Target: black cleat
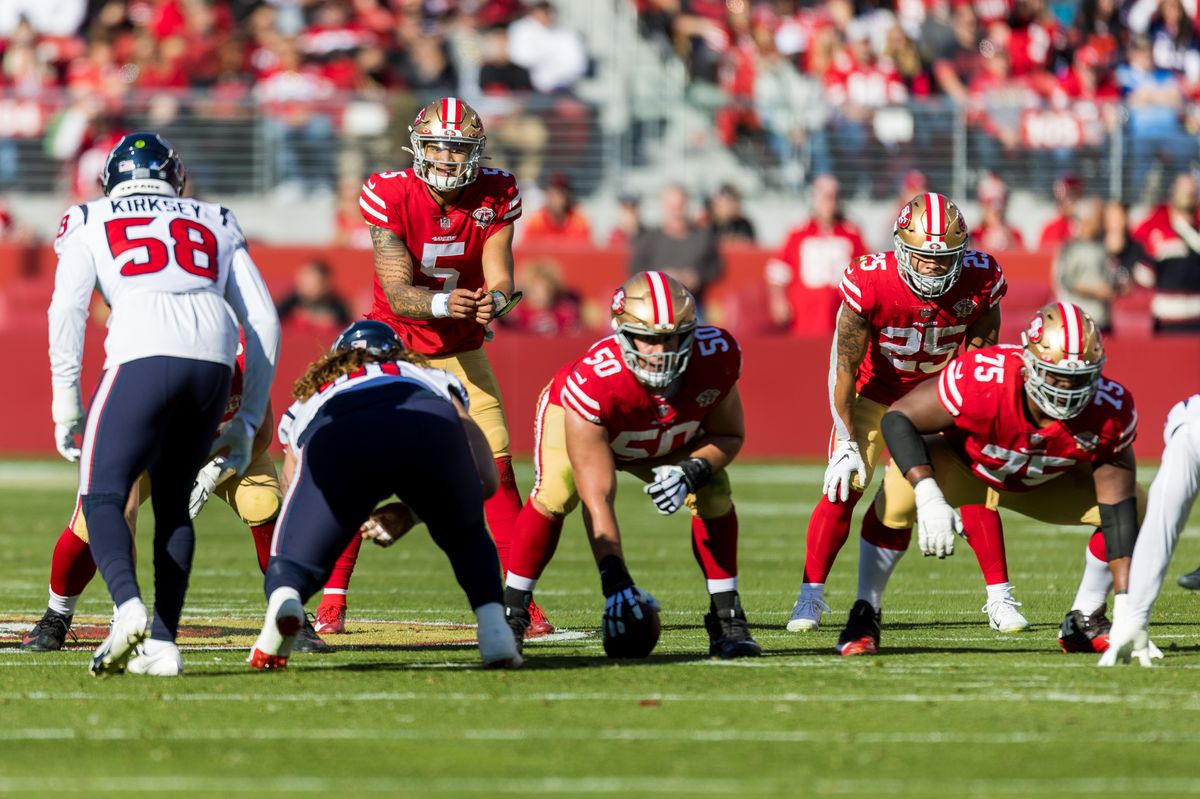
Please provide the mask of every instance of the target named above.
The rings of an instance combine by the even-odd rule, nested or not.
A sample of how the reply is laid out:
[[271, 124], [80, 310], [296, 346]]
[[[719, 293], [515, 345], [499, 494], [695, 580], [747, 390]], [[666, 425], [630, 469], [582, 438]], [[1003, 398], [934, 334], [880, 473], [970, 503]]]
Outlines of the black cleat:
[[752, 638], [745, 614], [739, 604], [731, 609], [721, 610], [713, 609], [703, 618], [710, 640], [709, 657], [715, 656], [724, 659], [732, 659], [746, 657], [755, 657], [762, 654], [762, 647]]
[[1086, 615], [1076, 609], [1067, 613], [1060, 629], [1059, 643], [1063, 653], [1103, 653], [1108, 649], [1111, 622], [1106, 616], [1106, 606], [1102, 606], [1090, 615]]
[[70, 632], [73, 615], [66, 615], [47, 609], [42, 617], [30, 631], [24, 637], [20, 646], [22, 650], [39, 652], [46, 651], [57, 651], [62, 649], [68, 634], [75, 638], [74, 634]]
[[847, 624], [839, 636], [835, 651], [842, 656], [869, 655], [877, 654], [881, 635], [881, 611], [876, 611], [868, 601], [859, 599], [852, 607]]
[[306, 614], [304, 624], [298, 632], [292, 650], [293, 652], [310, 653], [325, 653], [332, 652], [334, 648], [324, 642], [316, 632], [313, 625], [314, 617], [310, 614]]
[[506, 605], [506, 619], [515, 639], [518, 655], [523, 654], [523, 644], [529, 630], [532, 621], [528, 606], [522, 606]]
[[1200, 590], [1200, 566], [1193, 571], [1178, 578], [1178, 585], [1186, 589], [1193, 590]]

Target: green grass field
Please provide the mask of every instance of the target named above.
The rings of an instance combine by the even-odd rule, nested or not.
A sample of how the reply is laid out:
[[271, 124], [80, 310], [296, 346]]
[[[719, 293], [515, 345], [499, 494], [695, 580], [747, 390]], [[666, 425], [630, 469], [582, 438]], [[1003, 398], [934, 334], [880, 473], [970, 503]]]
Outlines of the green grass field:
[[[501, 673], [480, 671], [467, 624], [473, 619], [443, 557], [420, 529], [390, 551], [365, 546], [351, 590], [351, 634], [332, 638], [338, 652], [294, 657], [286, 673], [251, 673], [243, 658], [265, 607], [249, 534], [216, 500], [199, 518], [196, 562], [185, 612], [187, 675], [176, 680], [126, 676], [100, 681], [88, 675], [89, 638], [65, 652], [39, 655], [17, 651], [19, 636], [43, 610], [51, 549], [72, 507], [74, 478], [64, 463], [0, 463], [0, 795], [327, 795], [636, 797], [641, 796], [1178, 796], [1199, 794], [1200, 596], [1178, 589], [1173, 578], [1200, 563], [1200, 514], [1194, 514], [1157, 608], [1153, 638], [1167, 654], [1160, 668], [1100, 670], [1092, 656], [1059, 654], [1055, 634], [1080, 576], [1085, 533], [1005, 516], [1012, 578], [1033, 630], [1004, 637], [987, 628], [978, 566], [965, 544], [949, 561], [924, 560], [914, 546], [898, 570], [884, 609], [883, 654], [874, 658], [841, 659], [831, 650], [855, 593], [857, 528], [829, 583], [834, 616], [818, 633], [788, 634], [783, 628], [799, 585], [807, 513], [819, 490], [819, 466], [736, 465], [732, 475], [741, 519], [741, 591], [765, 657], [732, 663], [709, 661], [701, 618], [707, 602], [684, 518], [660, 519], [634, 484], [623, 484], [620, 509], [631, 573], [663, 606], [664, 635], [647, 662], [615, 665], [604, 657], [596, 630], [603, 600], [577, 517], [569, 524], [558, 554], [539, 587], [538, 598], [556, 625], [576, 634], [527, 645], [525, 669]], [[112, 606], [98, 577], [82, 601], [79, 614], [102, 626]], [[149, 557], [143, 557], [142, 587], [152, 586]]]

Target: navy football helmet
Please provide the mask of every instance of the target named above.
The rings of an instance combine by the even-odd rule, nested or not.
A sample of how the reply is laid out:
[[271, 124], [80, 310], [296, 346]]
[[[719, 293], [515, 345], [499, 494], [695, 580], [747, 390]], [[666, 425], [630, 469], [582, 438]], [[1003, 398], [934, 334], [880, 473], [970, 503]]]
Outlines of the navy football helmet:
[[181, 196], [186, 180], [186, 170], [182, 161], [170, 143], [156, 132], [136, 132], [125, 136], [110, 152], [100, 176], [100, 185], [106, 196], [121, 197], [137, 194], [159, 194], [173, 196]]
[[394, 349], [403, 349], [404, 345], [391, 327], [382, 322], [374, 320], [360, 320], [352, 324], [339, 334], [330, 351], [353, 348], [361, 348], [376, 353]]

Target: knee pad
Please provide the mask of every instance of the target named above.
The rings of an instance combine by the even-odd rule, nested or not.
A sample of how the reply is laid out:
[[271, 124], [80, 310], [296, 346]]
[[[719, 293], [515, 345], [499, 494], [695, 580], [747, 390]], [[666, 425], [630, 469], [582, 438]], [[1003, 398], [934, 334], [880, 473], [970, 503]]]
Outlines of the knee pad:
[[242, 484], [237, 488], [234, 499], [236, 510], [240, 517], [247, 525], [252, 527], [265, 524], [277, 518], [281, 508], [281, 498], [277, 489], [268, 486], [248, 484]]
[[286, 558], [272, 557], [267, 568], [264, 581], [265, 595], [269, 598], [274, 590], [281, 587], [295, 588], [300, 594], [302, 601], [306, 601], [322, 587], [328, 578], [328, 571], [322, 571]]
[[723, 469], [713, 475], [709, 483], [695, 494], [687, 496], [686, 503], [693, 515], [706, 519], [714, 519], [723, 517], [733, 510], [732, 493], [731, 484], [727, 470]]

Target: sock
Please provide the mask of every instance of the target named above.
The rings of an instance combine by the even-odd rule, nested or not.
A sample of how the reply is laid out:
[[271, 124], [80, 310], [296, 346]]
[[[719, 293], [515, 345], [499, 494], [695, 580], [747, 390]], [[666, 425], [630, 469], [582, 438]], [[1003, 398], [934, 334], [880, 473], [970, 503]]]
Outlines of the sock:
[[262, 524], [251, 526], [250, 530], [255, 548], [258, 562], [261, 571], [265, 574], [270, 557], [271, 545], [275, 529], [275, 519]]
[[909, 545], [911, 538], [911, 528], [896, 529], [883, 526], [872, 504], [863, 520], [860, 549], [857, 599], [866, 601], [878, 612], [881, 608], [882, 596], [892, 573]]
[[80, 595], [68, 596], [64, 596], [57, 594], [52, 590], [50, 590], [47, 608], [56, 613], [66, 616], [73, 616], [76, 610]]
[[340, 605], [345, 605], [347, 592], [363, 541], [361, 535], [354, 535], [343, 552], [338, 558], [325, 585], [325, 593], [321, 604], [325, 604], [325, 597], [330, 597], [330, 604], [336, 604], [339, 600], [332, 597], [340, 596]]
[[147, 638], [142, 645], [142, 652], [147, 656], [153, 656], [165, 650], [174, 646], [173, 642], [161, 640], [153, 638]]
[[847, 541], [849, 535], [853, 510], [863, 494], [852, 490], [846, 502], [832, 503], [823, 495], [812, 512], [808, 525], [806, 540], [806, 553], [803, 582], [813, 584], [824, 584], [841, 549]]
[[532, 590], [527, 590], [508, 584], [504, 589], [504, 603], [506, 607], [518, 608], [523, 611], [527, 609], [529, 604], [532, 599]]
[[510, 455], [495, 458], [500, 480], [497, 492], [483, 503], [488, 527], [495, 544], [503, 573], [508, 571], [510, 551], [517, 534], [518, 518], [522, 511], [522, 498], [517, 488]]
[[720, 593], [737, 591], [737, 562], [738, 520], [735, 508], [728, 513], [715, 519], [692, 518], [692, 540], [693, 554], [705, 576], [709, 593], [714, 596]]
[[323, 592], [320, 603], [320, 607], [347, 608], [347, 592], [343, 589], [335, 589], [326, 587]]
[[[529, 502], [522, 509], [516, 521], [511, 553], [508, 562], [508, 583], [531, 592], [552, 557], [560, 540], [564, 522], [563, 518], [543, 515], [533, 503]], [[513, 582], [515, 578], [525, 582]]]
[[971, 505], [960, 508], [968, 544], [974, 551], [986, 584], [990, 585], [1008, 582], [1008, 576], [1003, 529], [998, 512], [981, 505]]
[[1112, 579], [1104, 553], [1104, 543], [1102, 534], [1098, 529], [1089, 540], [1085, 555], [1085, 563], [1084, 572], [1071, 609], [1077, 610], [1086, 615], [1090, 615], [1106, 604], [1107, 596], [1112, 584]]
[[72, 600], [70, 612], [74, 612], [74, 605], [95, 574], [96, 568], [88, 543], [80, 539], [68, 525], [59, 537], [52, 556], [50, 579], [50, 591], [52, 603], [56, 596], [66, 600]]
[[987, 597], [989, 602], [1010, 598], [1012, 594], [1012, 584], [1006, 581], [1002, 583], [990, 584], [986, 586]]

